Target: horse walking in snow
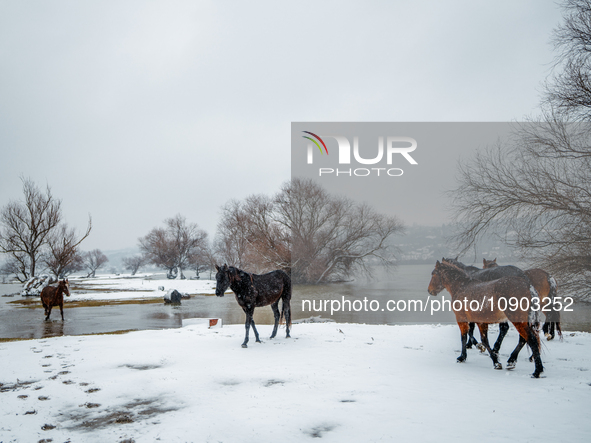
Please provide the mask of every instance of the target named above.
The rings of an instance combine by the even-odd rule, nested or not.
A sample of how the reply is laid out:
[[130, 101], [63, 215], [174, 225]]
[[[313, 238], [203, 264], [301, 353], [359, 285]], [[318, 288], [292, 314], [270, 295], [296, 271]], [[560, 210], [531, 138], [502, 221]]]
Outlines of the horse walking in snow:
[[60, 280], [57, 287], [53, 286], [48, 286], [43, 289], [40, 295], [43, 306], [44, 307], [46, 316], [45, 320], [48, 321], [51, 313], [52, 307], [59, 306], [61, 315], [62, 321], [64, 320], [63, 311], [63, 294], [66, 293], [66, 296], [70, 296], [69, 287], [69, 281], [66, 279]]
[[[216, 271], [216, 295], [221, 297], [229, 287], [235, 294], [236, 300], [246, 314], [245, 329], [246, 327], [245, 337], [242, 347], [246, 349], [249, 338], [249, 330], [251, 325], [256, 338], [256, 342], [260, 342], [259, 335], [253, 319], [254, 308], [270, 305], [273, 310], [275, 321], [271, 339], [276, 336], [278, 325], [280, 318], [284, 317], [286, 322], [286, 338], [290, 338], [291, 316], [290, 304], [291, 296], [291, 280], [286, 272], [279, 270], [273, 271], [263, 275], [251, 274], [234, 267], [225, 264], [221, 267], [215, 265]], [[282, 308], [280, 316], [278, 305], [280, 298], [282, 302]]]

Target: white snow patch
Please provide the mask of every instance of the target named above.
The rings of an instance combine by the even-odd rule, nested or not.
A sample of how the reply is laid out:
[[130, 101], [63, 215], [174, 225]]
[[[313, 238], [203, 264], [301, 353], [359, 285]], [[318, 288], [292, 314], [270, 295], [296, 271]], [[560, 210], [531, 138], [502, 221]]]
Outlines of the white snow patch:
[[[151, 279], [149, 275], [142, 275], [138, 277], [107, 275], [91, 279], [81, 278], [70, 278], [71, 295], [68, 300], [114, 300], [163, 298], [169, 291], [176, 289], [182, 294], [197, 294], [214, 295], [216, 282], [212, 280], [183, 280]], [[83, 288], [81, 289], [72, 289], [72, 286]]]
[[[464, 441], [588, 441], [591, 425], [588, 415], [591, 390], [591, 333], [564, 333], [564, 341], [547, 342], [542, 352], [546, 379], [529, 378], [534, 369], [525, 347], [514, 370], [493, 370], [490, 358], [472, 349], [465, 364], [456, 364], [460, 342], [458, 326], [393, 326], [324, 323], [294, 325], [291, 338], [263, 339], [262, 345], [251, 340], [248, 350], [240, 347], [245, 327], [233, 324], [220, 329], [208, 329], [194, 325], [178, 329], [133, 332], [125, 335], [71, 336], [0, 344], [0, 441], [38, 441], [42, 439], [100, 442], [132, 439], [137, 442], [298, 442], [316, 438], [331, 442], [402, 441]], [[518, 337], [512, 328], [500, 353], [505, 362]], [[266, 338], [271, 331], [270, 325], [259, 325], [259, 332]], [[43, 431], [45, 424], [56, 427]]]

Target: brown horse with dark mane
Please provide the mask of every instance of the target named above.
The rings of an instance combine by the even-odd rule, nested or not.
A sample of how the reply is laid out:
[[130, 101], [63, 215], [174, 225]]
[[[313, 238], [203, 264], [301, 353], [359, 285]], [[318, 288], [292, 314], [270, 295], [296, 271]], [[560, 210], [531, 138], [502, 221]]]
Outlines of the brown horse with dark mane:
[[[477, 324], [481, 332], [483, 344], [487, 349], [496, 369], [501, 369], [502, 365], [498, 361], [498, 354], [492, 351], [489, 345], [486, 332], [490, 323], [500, 323], [508, 320], [512, 322], [522, 338], [531, 348], [535, 364], [535, 370], [532, 376], [538, 379], [544, 370], [540, 355], [540, 343], [536, 328], [538, 312], [531, 309], [531, 300], [535, 291], [528, 280], [521, 277], [511, 276], [485, 282], [473, 280], [464, 270], [453, 264], [446, 262], [441, 263], [437, 260], [428, 289], [429, 294], [435, 296], [445, 289], [450, 293], [452, 300], [451, 304], [461, 333], [462, 350], [457, 362], [464, 362], [467, 356], [466, 347], [469, 325], [469, 321]], [[517, 358], [515, 350], [507, 362], [509, 367], [513, 367]], [[525, 299], [528, 303], [521, 303]], [[511, 302], [515, 299], [517, 304]]]
[[63, 295], [65, 292], [66, 296], [70, 296], [69, 287], [69, 281], [66, 279], [60, 280], [57, 287], [53, 286], [46, 286], [42, 291], [40, 296], [45, 312], [46, 316], [45, 320], [48, 321], [51, 313], [52, 307], [59, 306], [61, 315], [62, 321], [64, 320], [63, 311]]
[[[223, 296], [228, 287], [234, 292], [238, 303], [246, 314], [245, 329], [246, 327], [245, 337], [242, 347], [246, 348], [249, 340], [249, 330], [252, 325], [257, 342], [261, 343], [253, 318], [254, 308], [270, 305], [273, 311], [275, 320], [274, 328], [270, 338], [275, 338], [280, 318], [285, 317], [286, 325], [286, 337], [290, 338], [291, 316], [290, 304], [291, 296], [291, 280], [287, 273], [281, 270], [276, 270], [263, 275], [251, 274], [234, 267], [225, 264], [221, 267], [215, 265], [217, 271], [216, 276], [216, 296]], [[278, 305], [281, 298], [282, 308], [280, 317]]]
[[[554, 309], [554, 301], [557, 295], [557, 284], [555, 279], [545, 270], [539, 268], [536, 268], [523, 271], [527, 276], [538, 293], [540, 298], [540, 305], [546, 316], [545, 322], [543, 326], [543, 331], [547, 340], [552, 340], [555, 336], [556, 331], [560, 339], [562, 339], [562, 334], [560, 322], [560, 311]], [[489, 260], [483, 259], [483, 269], [491, 269], [499, 266], [495, 260]]]

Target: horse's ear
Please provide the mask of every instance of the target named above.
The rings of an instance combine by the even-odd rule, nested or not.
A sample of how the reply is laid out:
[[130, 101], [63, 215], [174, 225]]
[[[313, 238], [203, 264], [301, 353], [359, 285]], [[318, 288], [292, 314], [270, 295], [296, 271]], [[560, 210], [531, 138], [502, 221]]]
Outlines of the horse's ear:
[[459, 255], [457, 255], [455, 259], [455, 261], [458, 261], [459, 257]]
[[438, 260], [436, 263], [436, 267], [439, 267], [441, 264]]
[[496, 257], [493, 261], [493, 263], [497, 264], [496, 263]]
[[486, 262], [487, 262], [485, 258], [483, 258], [483, 266], [486, 266]]
[[218, 265], [216, 264], [214, 264], [216, 271], [220, 271], [220, 269]]

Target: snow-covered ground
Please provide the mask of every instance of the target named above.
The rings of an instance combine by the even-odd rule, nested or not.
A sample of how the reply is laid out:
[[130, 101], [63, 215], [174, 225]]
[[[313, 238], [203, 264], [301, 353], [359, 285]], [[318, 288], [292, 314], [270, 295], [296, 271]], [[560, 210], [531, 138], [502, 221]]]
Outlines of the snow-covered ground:
[[[215, 294], [215, 280], [206, 280], [156, 279], [150, 274], [139, 274], [135, 276], [107, 274], [98, 276], [94, 278], [69, 278], [72, 289], [70, 298], [66, 297], [66, 301], [99, 300], [124, 300], [157, 298], [162, 299], [168, 290], [175, 289], [184, 294]], [[162, 286], [165, 290], [159, 290]]]
[[[237, 325], [214, 329], [193, 325], [178, 329], [133, 332], [125, 335], [71, 336], [0, 344], [0, 442], [70, 441], [75, 442], [289, 442], [312, 441], [318, 438], [331, 442], [420, 441], [588, 442], [591, 435], [591, 333], [565, 333], [564, 341], [544, 342], [545, 379], [532, 379], [533, 363], [528, 362], [525, 348], [514, 371], [494, 370], [489, 357], [471, 349], [466, 364], [455, 363], [460, 344], [458, 326], [393, 326], [326, 323], [293, 325], [291, 340], [280, 330], [276, 339], [257, 344], [252, 339], [248, 349], [240, 348], [245, 328]], [[501, 351], [504, 362], [518, 339], [512, 328]], [[258, 328], [264, 338], [270, 334], [271, 326], [262, 325]]]

